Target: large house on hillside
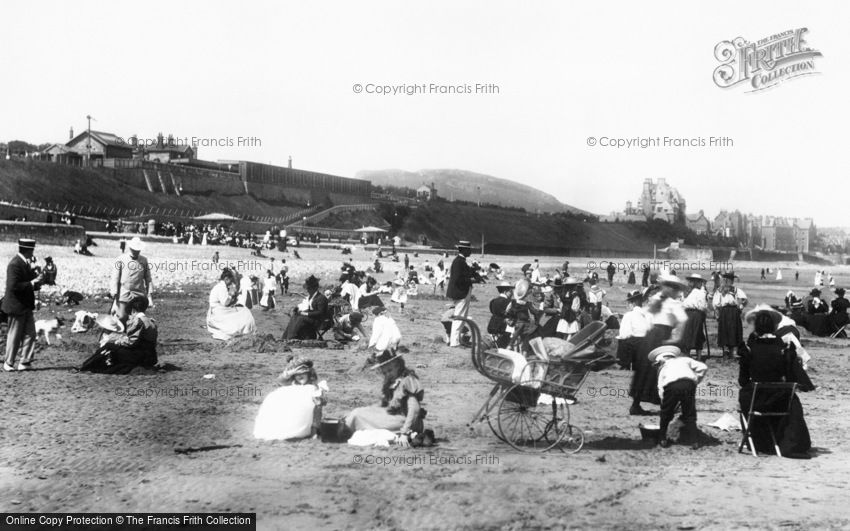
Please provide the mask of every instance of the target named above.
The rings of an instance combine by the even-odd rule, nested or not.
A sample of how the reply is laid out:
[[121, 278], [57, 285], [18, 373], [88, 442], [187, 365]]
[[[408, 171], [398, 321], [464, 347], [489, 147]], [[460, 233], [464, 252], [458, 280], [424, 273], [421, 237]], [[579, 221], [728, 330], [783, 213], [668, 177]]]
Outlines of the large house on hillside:
[[686, 226], [698, 234], [708, 234], [710, 231], [711, 225], [708, 219], [704, 214], [703, 210], [699, 210], [698, 214], [692, 215], [686, 215]]
[[69, 159], [85, 159], [90, 158], [93, 165], [102, 164], [103, 160], [108, 158], [121, 159], [131, 159], [133, 155], [133, 147], [115, 134], [104, 132], [86, 130], [82, 133], [70, 139], [64, 146], [69, 150], [67, 154]]
[[603, 216], [602, 221], [645, 221], [658, 219], [673, 223], [686, 224], [686, 202], [677, 189], [669, 185], [664, 178], [659, 178], [656, 182], [648, 178], [644, 181], [641, 194], [635, 207], [630, 200], [626, 202], [624, 212], [613, 212], [608, 216]]

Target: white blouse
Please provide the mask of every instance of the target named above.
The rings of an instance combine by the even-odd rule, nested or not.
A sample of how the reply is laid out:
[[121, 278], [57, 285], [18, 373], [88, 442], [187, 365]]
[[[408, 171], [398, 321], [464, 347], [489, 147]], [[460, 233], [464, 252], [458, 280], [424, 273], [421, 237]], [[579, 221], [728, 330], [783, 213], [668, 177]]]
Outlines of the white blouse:
[[618, 339], [626, 339], [632, 337], [644, 337], [651, 327], [651, 322], [649, 317], [645, 311], [640, 307], [636, 307], [624, 314], [620, 326]]

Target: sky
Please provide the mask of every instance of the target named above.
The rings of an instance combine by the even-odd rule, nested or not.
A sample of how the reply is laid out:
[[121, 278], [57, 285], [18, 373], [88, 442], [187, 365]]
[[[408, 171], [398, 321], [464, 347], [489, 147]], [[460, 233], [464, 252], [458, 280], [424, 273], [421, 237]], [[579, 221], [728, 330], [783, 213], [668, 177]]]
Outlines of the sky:
[[[534, 186], [571, 205], [602, 215], [622, 209], [626, 200], [636, 201], [644, 178], [665, 178], [685, 197], [689, 214], [702, 209], [711, 218], [724, 208], [769, 215], [813, 218], [818, 226], [849, 226], [846, 146], [850, 87], [849, 2], [808, 3], [782, 1], [650, 2], [477, 1], [171, 2], [80, 2], [4, 2], [0, 32], [0, 142], [18, 139], [36, 143], [66, 141], [71, 127], [78, 133], [86, 128], [86, 115], [93, 115], [92, 129], [152, 140], [159, 132], [189, 141], [200, 139], [199, 157], [209, 160], [248, 160], [285, 165], [291, 155], [294, 167], [349, 177], [361, 170], [455, 168], [493, 175]], [[713, 80], [716, 44], [739, 36], [753, 42], [797, 28], [807, 28], [805, 43], [819, 52], [813, 73], [752, 93], [747, 83], [722, 89]], [[601, 145], [636, 137], [704, 140], [705, 146], [614, 147]], [[711, 137], [732, 139], [723, 146], [708, 146]], [[382, 88], [402, 85], [400, 92], [381, 95]]]

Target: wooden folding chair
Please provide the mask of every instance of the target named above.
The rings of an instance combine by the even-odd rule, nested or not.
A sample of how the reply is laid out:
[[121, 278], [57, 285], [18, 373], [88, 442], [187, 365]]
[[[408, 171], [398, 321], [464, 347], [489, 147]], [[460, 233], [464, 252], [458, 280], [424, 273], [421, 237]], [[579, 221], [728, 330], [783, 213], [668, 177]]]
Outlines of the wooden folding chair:
[[[796, 392], [797, 383], [779, 382], [754, 382], [749, 408], [745, 416], [744, 412], [739, 410], [742, 428], [742, 438], [739, 448], [739, 453], [743, 453], [743, 448], [746, 443], [753, 455], [757, 457], [757, 452], [750, 431], [753, 420], [789, 416], [791, 405]], [[772, 411], [762, 411], [755, 408], [760, 391], [783, 391], [787, 393], [788, 399], [786, 406], [784, 410]], [[781, 457], [781, 453], [777, 442], [775, 433], [772, 425], [769, 425], [769, 430], [776, 454]]]
[[848, 336], [847, 330], [850, 325], [845, 325], [845, 326], [838, 328], [835, 332], [830, 335], [830, 338], [836, 339], [837, 338], [847, 338]]

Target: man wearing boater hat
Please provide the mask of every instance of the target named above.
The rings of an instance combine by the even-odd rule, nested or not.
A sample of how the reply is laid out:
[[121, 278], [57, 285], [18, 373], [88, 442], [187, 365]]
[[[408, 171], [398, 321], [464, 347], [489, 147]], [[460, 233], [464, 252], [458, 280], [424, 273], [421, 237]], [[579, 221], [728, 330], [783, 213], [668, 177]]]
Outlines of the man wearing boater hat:
[[[466, 261], [471, 254], [471, 245], [469, 241], [461, 240], [457, 245], [458, 254], [453, 261], [450, 268], [450, 275], [446, 292], [446, 297], [453, 300], [455, 305], [454, 316], [467, 318], [473, 283], [481, 279]], [[460, 347], [460, 333], [462, 325], [460, 320], [453, 321], [449, 342], [449, 347]]]
[[[32, 258], [36, 242], [32, 239], [20, 239], [18, 243], [19, 251], [7, 265], [5, 294], [2, 304], [2, 311], [8, 315], [8, 331], [6, 341], [6, 353], [3, 371], [28, 370], [33, 360], [34, 349], [36, 336], [33, 312], [35, 308], [35, 291], [39, 290], [44, 279], [43, 274], [32, 269]], [[21, 358], [16, 368], [15, 362], [20, 351]]]

